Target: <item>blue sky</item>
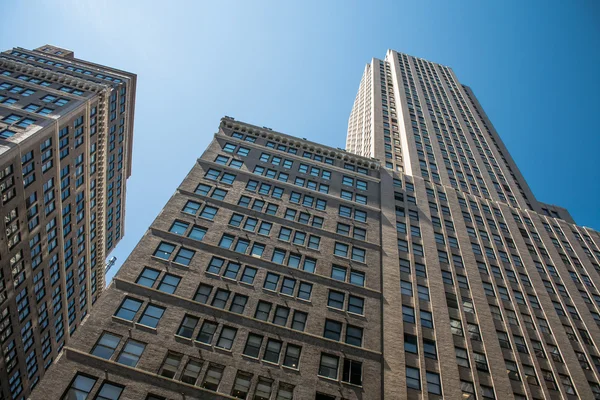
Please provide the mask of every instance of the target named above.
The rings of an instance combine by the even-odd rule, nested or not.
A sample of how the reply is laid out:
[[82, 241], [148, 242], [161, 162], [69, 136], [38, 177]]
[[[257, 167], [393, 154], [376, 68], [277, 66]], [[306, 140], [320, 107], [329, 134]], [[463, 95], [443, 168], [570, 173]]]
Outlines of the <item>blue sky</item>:
[[74, 50], [77, 57], [138, 73], [138, 84], [132, 177], [128, 181], [125, 236], [114, 252], [120, 266], [212, 138], [223, 115], [338, 147], [344, 147], [347, 120], [365, 64], [373, 57], [383, 58], [388, 47], [452, 67], [463, 84], [471, 86], [539, 200], [567, 207], [579, 224], [600, 229], [600, 171], [597, 153], [600, 148], [597, 120], [600, 88], [600, 3], [593, 1], [412, 1], [408, 2], [306, 1], [293, 3], [288, 1], [191, 1], [105, 0], [85, 1], [77, 0], [35, 1], [2, 0], [0, 50], [16, 46], [32, 48], [48, 43]]

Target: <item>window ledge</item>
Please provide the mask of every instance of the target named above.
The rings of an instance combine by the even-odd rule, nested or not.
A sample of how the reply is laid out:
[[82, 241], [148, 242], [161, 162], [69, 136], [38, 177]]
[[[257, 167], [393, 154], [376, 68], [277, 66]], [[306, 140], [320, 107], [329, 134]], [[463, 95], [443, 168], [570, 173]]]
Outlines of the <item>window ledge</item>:
[[126, 324], [130, 326], [134, 326], [135, 324], [134, 322], [123, 318], [117, 317], [119, 316], [112, 315], [112, 319], [116, 322], [122, 323]]
[[155, 328], [141, 324], [136, 322], [135, 324], [134, 324], [137, 329], [140, 329], [150, 333], [157, 334], [157, 328]]

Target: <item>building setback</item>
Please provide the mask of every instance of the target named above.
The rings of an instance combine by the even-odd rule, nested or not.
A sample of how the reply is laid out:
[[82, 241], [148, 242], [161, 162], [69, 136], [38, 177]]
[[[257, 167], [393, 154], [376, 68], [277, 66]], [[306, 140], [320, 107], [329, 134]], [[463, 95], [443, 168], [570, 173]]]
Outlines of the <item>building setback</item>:
[[72, 51], [48, 45], [32, 51], [18, 48], [0, 53], [0, 339], [2, 353], [0, 360], [0, 399], [25, 399], [88, 315], [105, 287], [104, 269], [106, 256], [124, 235], [125, 181], [130, 175], [136, 75], [77, 59]]
[[537, 201], [471, 91], [460, 83], [450, 68], [389, 50], [384, 60], [375, 59], [367, 65], [349, 121], [346, 152], [224, 117], [214, 138], [120, 270], [93, 312], [31, 398], [178, 399], [314, 399], [318, 400], [437, 399], [600, 399], [599, 310], [600, 234], [576, 225], [565, 209]]

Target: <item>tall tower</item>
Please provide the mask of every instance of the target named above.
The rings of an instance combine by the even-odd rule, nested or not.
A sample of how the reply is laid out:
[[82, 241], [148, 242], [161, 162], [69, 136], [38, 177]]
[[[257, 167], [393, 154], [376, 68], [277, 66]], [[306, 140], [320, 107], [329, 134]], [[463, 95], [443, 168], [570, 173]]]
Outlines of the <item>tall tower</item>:
[[75, 58], [72, 51], [48, 45], [34, 50], [15, 48], [0, 54], [0, 208], [1, 212], [0, 249], [0, 342], [2, 350], [0, 361], [0, 399], [23, 399], [30, 393], [89, 313], [105, 286], [104, 268], [106, 256], [124, 235], [125, 183], [131, 172], [131, 159], [136, 75]]
[[384, 61], [374, 60], [366, 68], [350, 118], [346, 152], [224, 117], [212, 141], [123, 265], [92, 314], [32, 396], [33, 400], [46, 398], [225, 399], [283, 400], [478, 399], [599, 399], [600, 277], [600, 233], [574, 224], [567, 210], [537, 202], [470, 90], [460, 85], [449, 68], [390, 51]]
[[477, 196], [574, 222], [566, 210], [556, 206], [544, 204], [537, 201], [512, 158], [470, 88], [460, 83], [451, 68], [389, 50], [384, 60], [374, 59], [366, 66], [349, 120], [346, 149], [353, 153], [382, 160], [387, 168], [413, 176], [419, 176], [432, 183], [451, 186], [457, 190]]
[[[458, 398], [458, 392], [465, 398], [600, 398], [598, 345], [600, 316], [598, 232], [576, 225], [566, 209], [540, 202], [536, 199], [470, 88], [461, 84], [449, 67], [389, 50], [384, 60], [374, 59], [366, 66], [348, 123], [347, 150], [363, 156], [376, 158], [404, 185], [405, 193], [396, 190], [396, 218], [400, 271], [399, 283], [403, 299], [387, 310], [384, 300], [383, 353], [391, 368], [384, 369], [384, 393], [406, 392], [406, 398], [416, 398], [418, 392]], [[410, 324], [412, 313], [432, 312], [437, 327], [432, 330]], [[439, 352], [447, 352], [435, 363], [429, 360], [425, 340], [436, 339]], [[424, 304], [413, 295], [414, 286], [436, 288]], [[396, 335], [386, 335], [395, 328], [387, 323], [404, 318], [404, 329]], [[404, 336], [404, 349], [392, 354], [399, 336]], [[388, 267], [384, 264], [382, 274], [386, 277]], [[426, 271], [419, 271], [418, 264], [425, 265]]]

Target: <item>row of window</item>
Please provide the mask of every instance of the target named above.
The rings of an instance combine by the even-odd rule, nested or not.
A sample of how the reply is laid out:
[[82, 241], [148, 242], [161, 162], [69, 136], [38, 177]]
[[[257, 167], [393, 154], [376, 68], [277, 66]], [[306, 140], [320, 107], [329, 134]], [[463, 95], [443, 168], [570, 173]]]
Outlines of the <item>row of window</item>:
[[[240, 314], [244, 313], [248, 300], [248, 296], [235, 293], [231, 297], [232, 291], [220, 288], [214, 289], [212, 285], [201, 283], [193, 300], [219, 308], [225, 309], [229, 303], [229, 299], [233, 298], [228, 310]], [[181, 279], [177, 276], [166, 272], [159, 281], [160, 271], [151, 268], [145, 267], [135, 282], [146, 287], [154, 287], [158, 290], [168, 293], [174, 293]], [[358, 315], [364, 315], [364, 299], [360, 297], [335, 290], [329, 290], [327, 306], [329, 307]], [[279, 325], [286, 326], [290, 312], [289, 307], [277, 306], [272, 322]], [[271, 303], [260, 301], [254, 314], [255, 318], [267, 321], [272, 307]], [[303, 330], [306, 322], [307, 314], [299, 311], [295, 311], [291, 329]], [[295, 295], [295, 280], [288, 278], [284, 278], [279, 293], [290, 295]], [[238, 263], [234, 263], [230, 261], [225, 269], [223, 276], [232, 279], [236, 279], [241, 267]], [[239, 281], [252, 284], [256, 273], [255, 267], [246, 266]], [[213, 257], [207, 271], [213, 273], [219, 273], [225, 264], [225, 260], [217, 257]], [[265, 289], [277, 291], [278, 286], [278, 275], [269, 273], [265, 281]], [[339, 329], [325, 329], [325, 331], [339, 331], [337, 335], [324, 335], [328, 338], [338, 340], [341, 333], [341, 323], [334, 321], [329, 321], [325, 325], [339, 326]], [[121, 305], [125, 310], [138, 311], [138, 302], [128, 302]], [[360, 340], [356, 340], [349, 344], [360, 346], [362, 343], [362, 328], [353, 327], [354, 332], [360, 330]], [[133, 320], [130, 314], [125, 313], [115, 314], [121, 318]], [[306, 291], [299, 288], [298, 295]]]
[[[295, 185], [300, 186], [323, 193], [329, 193], [329, 186], [324, 184], [298, 177], [297, 176], [294, 181]], [[260, 166], [256, 166], [253, 172], [270, 178], [279, 180], [284, 182], [288, 182], [289, 174], [269, 169]], [[263, 152], [260, 157], [260, 161], [265, 162], [269, 162], [276, 166], [282, 166], [287, 169], [292, 168], [293, 160], [286, 159]], [[300, 164], [299, 168], [299, 172], [326, 179], [330, 179], [331, 175], [330, 171], [322, 171], [315, 167], [311, 167], [305, 164]], [[343, 176], [342, 183], [347, 186], [355, 187], [360, 190], [367, 190], [368, 186], [366, 181], [347, 176]], [[351, 201], [355, 201], [361, 204], [367, 204], [367, 196], [360, 194], [356, 194], [351, 191], [345, 190], [341, 190], [341, 198]]]

